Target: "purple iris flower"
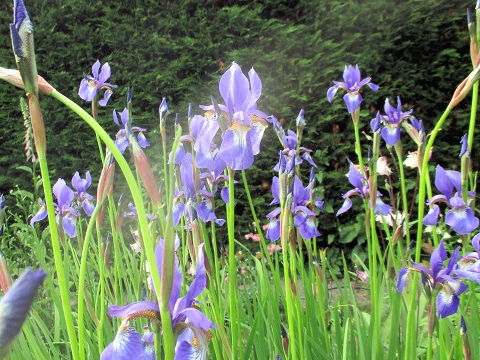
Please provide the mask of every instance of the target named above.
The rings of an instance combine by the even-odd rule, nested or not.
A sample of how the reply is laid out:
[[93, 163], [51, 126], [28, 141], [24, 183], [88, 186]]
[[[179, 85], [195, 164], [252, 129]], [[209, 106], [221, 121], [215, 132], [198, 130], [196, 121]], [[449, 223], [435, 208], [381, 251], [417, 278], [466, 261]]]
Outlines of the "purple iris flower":
[[347, 92], [343, 98], [349, 113], [353, 113], [360, 105], [363, 101], [363, 99], [359, 92], [361, 88], [365, 85], [369, 86], [375, 93], [379, 87], [371, 82], [371, 78], [369, 77], [361, 80], [361, 74], [357, 64], [354, 68], [352, 65], [345, 65], [345, 69], [343, 75], [344, 82], [332, 81], [335, 85], [329, 88], [327, 92], [327, 100], [331, 103], [337, 91], [341, 88]]
[[[194, 169], [192, 162], [192, 156], [190, 153], [186, 153], [182, 159], [179, 169], [180, 171], [180, 178], [182, 186], [182, 190], [177, 192], [175, 195], [177, 201], [174, 206], [173, 215], [173, 220], [175, 227], [179, 222], [181, 217], [184, 213], [188, 222], [191, 223], [199, 218], [205, 222], [213, 221], [220, 225], [223, 225], [225, 221], [217, 218], [214, 212], [212, 203], [213, 193], [206, 190], [205, 184], [199, 182], [198, 189], [195, 183]], [[178, 201], [180, 198], [184, 198], [184, 202]], [[201, 200], [197, 202], [197, 196]]]
[[28, 268], [13, 284], [7, 293], [0, 300], [0, 322], [2, 325], [0, 328], [0, 358], [7, 356], [10, 346], [20, 331], [27, 316], [36, 294], [47, 273], [43, 270], [34, 271]]
[[[364, 200], [369, 194], [368, 180], [355, 168], [353, 164], [350, 164], [349, 171], [347, 175], [350, 183], [354, 188], [350, 190], [342, 196], [345, 200], [341, 208], [337, 211], [336, 216], [344, 213], [350, 209], [352, 205], [351, 196], [356, 195], [360, 195]], [[386, 204], [380, 199], [381, 193], [377, 192], [377, 197], [375, 203], [375, 215], [387, 215], [392, 211], [391, 206]]]
[[[240, 67], [234, 62], [231, 67], [227, 70], [221, 78], [219, 84], [219, 91], [226, 105], [218, 105], [221, 110], [225, 112], [228, 118], [228, 126], [223, 135], [219, 153], [228, 166], [235, 170], [239, 170], [246, 169], [252, 165], [254, 160], [254, 156], [260, 152], [260, 143], [267, 125], [267, 115], [257, 109], [256, 103], [261, 95], [262, 87], [262, 82], [253, 68], [248, 73], [249, 79], [244, 75]], [[216, 108], [213, 106], [200, 106], [205, 110], [213, 110]]]
[[[133, 203], [129, 203], [127, 206], [129, 210], [128, 212], [124, 212], [124, 216], [127, 217], [133, 217], [137, 218], [138, 216], [137, 210]], [[148, 213], [146, 213], [146, 217], [151, 221], [155, 220], [158, 218]], [[121, 201], [120, 199], [119, 202]]]
[[392, 106], [389, 102], [388, 98], [386, 99], [384, 108], [385, 112], [385, 115], [381, 117], [382, 121], [384, 125], [380, 132], [382, 137], [388, 145], [393, 146], [400, 139], [402, 122], [407, 119], [413, 118], [414, 127], [416, 128], [420, 125], [415, 126], [415, 125], [421, 123], [410, 114], [414, 111], [412, 109], [406, 112], [402, 112], [401, 106], [401, 102], [400, 97], [397, 97], [397, 107]]
[[[131, 126], [131, 122], [128, 113], [128, 109], [125, 108], [120, 114], [120, 121], [119, 121], [116, 110], [113, 110], [113, 117], [114, 121], [121, 129], [117, 132], [116, 137], [115, 143], [119, 149], [123, 154], [127, 147], [131, 145], [131, 141], [137, 141], [141, 148], [145, 148], [151, 146], [143, 133], [146, 129], [134, 126], [134, 127]], [[139, 133], [135, 139], [134, 133]]]
[[[174, 332], [178, 334], [175, 359], [194, 359], [193, 355], [205, 354], [210, 336], [209, 330], [216, 327], [198, 308], [196, 299], [206, 287], [207, 276], [204, 263], [203, 244], [198, 246], [196, 276], [184, 297], [179, 297], [182, 286], [182, 276], [178, 264], [178, 259], [175, 255], [172, 289], [169, 302], [169, 308]], [[106, 347], [101, 356], [101, 360], [126, 359], [136, 359], [143, 355], [146, 348], [137, 331], [127, 325], [130, 320], [141, 317], [156, 320], [159, 316], [159, 305], [153, 302], [145, 301], [140, 301], [124, 306], [113, 305], [109, 307], [108, 316], [122, 318], [122, 324], [114, 341]], [[161, 276], [163, 260], [163, 252], [164, 240], [160, 239], [155, 251], [155, 255], [157, 262], [157, 270]], [[176, 248], [180, 245], [177, 240]]]
[[[296, 133], [288, 129], [286, 133], [282, 129], [282, 143], [285, 148], [282, 152], [286, 156], [287, 160], [295, 158], [295, 165], [301, 164], [304, 160], [308, 162], [312, 167], [317, 168], [317, 166], [310, 155], [313, 150], [303, 147], [299, 147], [297, 151], [298, 138]], [[275, 172], [279, 170], [279, 162], [274, 168]]]
[[87, 193], [87, 189], [91, 186], [91, 177], [89, 172], [87, 170], [85, 179], [80, 178], [78, 170], [74, 175], [72, 179], [72, 186], [76, 191], [77, 199], [80, 205], [88, 216], [91, 216], [94, 210], [95, 206], [93, 202], [94, 198], [93, 196]]
[[[302, 237], [307, 240], [321, 235], [318, 231], [315, 223], [315, 219], [317, 215], [314, 210], [322, 210], [323, 206], [323, 202], [316, 198], [313, 205], [311, 199], [313, 190], [311, 184], [304, 188], [300, 179], [296, 175], [291, 190], [293, 197], [291, 212], [294, 218], [294, 226], [298, 228]], [[267, 229], [266, 237], [273, 242], [280, 238], [280, 222], [281, 208], [278, 207], [265, 216], [270, 219]], [[270, 205], [280, 204], [280, 186], [278, 177], [274, 177], [272, 180], [272, 190], [273, 200]]]
[[[63, 179], [59, 179], [53, 187], [53, 192], [57, 200], [54, 204], [56, 212], [56, 219], [57, 223], [61, 222], [64, 232], [71, 238], [76, 237], [76, 219], [79, 215], [75, 207], [71, 206], [75, 196], [75, 192], [67, 186]], [[33, 227], [35, 223], [44, 219], [47, 217], [47, 211], [44, 203], [39, 203], [42, 207], [38, 213], [30, 220], [30, 225]]]
[[111, 70], [108, 62], [102, 65], [101, 70], [100, 69], [101, 62], [97, 60], [92, 67], [92, 72], [93, 76], [88, 75], [84, 74], [84, 77], [81, 82], [78, 94], [83, 100], [90, 102], [94, 100], [98, 93], [100, 89], [105, 89], [104, 98], [98, 102], [102, 106], [106, 106], [109, 99], [112, 94], [112, 88], [116, 88], [117, 86], [107, 82], [111, 75]]
[[[429, 211], [425, 216], [423, 220], [424, 225], [437, 225], [438, 221], [438, 217], [440, 210], [437, 204], [439, 202], [445, 202], [450, 209], [445, 216], [445, 223], [454, 229], [455, 232], [461, 235], [465, 235], [470, 233], [477, 228], [479, 224], [479, 220], [474, 214], [471, 208], [464, 201], [461, 196], [462, 192], [461, 177], [460, 172], [452, 170], [444, 170], [439, 164], [436, 168], [435, 187], [443, 194], [434, 196], [426, 202], [430, 207]], [[469, 196], [475, 195], [473, 192], [469, 192]]]
[[414, 271], [422, 273], [426, 280], [427, 291], [433, 291], [438, 285], [441, 289], [437, 296], [437, 314], [439, 318], [444, 318], [457, 312], [459, 304], [459, 295], [466, 291], [468, 287], [463, 281], [456, 277], [452, 276], [458, 256], [460, 248], [458, 246], [452, 255], [446, 267], [442, 267], [447, 257], [447, 255], [442, 239], [438, 248], [433, 251], [430, 258], [430, 269], [424, 266], [410, 261], [411, 267], [405, 267], [399, 270], [396, 287], [400, 294], [403, 290], [409, 272]]

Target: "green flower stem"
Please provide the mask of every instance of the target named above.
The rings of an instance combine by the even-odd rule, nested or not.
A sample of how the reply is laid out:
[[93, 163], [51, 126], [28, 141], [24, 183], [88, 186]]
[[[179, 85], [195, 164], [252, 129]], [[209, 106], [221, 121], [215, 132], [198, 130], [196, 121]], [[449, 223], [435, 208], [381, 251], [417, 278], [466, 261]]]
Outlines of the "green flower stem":
[[379, 291], [380, 290], [378, 278], [379, 274], [377, 266], [379, 261], [382, 262], [382, 258], [380, 250], [376, 228], [376, 222], [375, 205], [377, 194], [377, 162], [379, 151], [380, 142], [379, 139], [379, 132], [374, 133], [373, 148], [373, 157], [370, 166], [370, 198], [371, 206], [367, 213], [369, 215], [370, 225], [371, 250], [372, 254], [371, 259], [372, 261], [369, 265], [370, 270], [371, 290], [372, 295], [373, 317], [372, 353], [371, 359], [373, 360], [377, 359], [380, 354], [380, 341], [381, 315]]
[[[282, 203], [281, 220], [281, 237], [282, 251], [283, 263], [284, 279], [286, 298], [286, 307], [288, 327], [289, 347], [289, 352], [292, 356], [288, 359], [296, 360], [298, 359], [297, 355], [295, 330], [294, 313], [295, 309], [294, 309], [292, 296], [289, 264], [287, 253], [289, 251], [288, 246], [289, 239], [290, 209]], [[286, 354], [287, 358], [288, 354]]]
[[[419, 185], [418, 202], [418, 214], [417, 235], [415, 253], [415, 263], [420, 261], [423, 232], [423, 221], [425, 206], [426, 179], [428, 170], [428, 155], [432, 147], [436, 137], [442, 126], [452, 109], [448, 106], [436, 124], [430, 136], [427, 144], [423, 153]], [[416, 359], [416, 315], [415, 310], [417, 303], [417, 290], [419, 277], [417, 272], [415, 272], [413, 281], [410, 282], [410, 296], [408, 308], [408, 312], [406, 333], [405, 356], [405, 360], [412, 360]]]
[[84, 316], [85, 294], [85, 283], [87, 264], [88, 251], [91, 238], [96, 217], [100, 210], [102, 206], [102, 204], [97, 203], [88, 223], [87, 229], [84, 240], [81, 257], [80, 266], [79, 280], [78, 295], [78, 333], [79, 355], [81, 360], [85, 360], [85, 335]]
[[[92, 116], [98, 123], [98, 101], [99, 100], [95, 99], [91, 102], [92, 108]], [[103, 165], [105, 161], [105, 158], [103, 152], [103, 147], [101, 143], [101, 141], [98, 135], [99, 134], [95, 134], [100, 156]]]
[[[53, 197], [46, 155], [46, 142], [36, 140], [45, 138], [45, 134], [43, 130], [43, 134], [39, 134], [33, 133], [36, 139], [35, 143], [39, 162], [45, 197], [45, 201], [48, 217], [52, 247], [62, 305], [63, 312], [68, 334], [70, 341], [70, 346], [72, 353], [73, 360], [79, 359], [77, 339], [75, 331], [70, 302], [70, 294], [66, 275], [62, 258], [60, 243], [53, 202]], [[32, 120], [32, 125], [35, 122], [40, 124], [43, 129], [43, 119], [41, 113], [39, 101], [37, 95], [29, 95], [29, 109]]]
[[262, 251], [265, 255], [270, 268], [272, 274], [275, 274], [273, 262], [268, 250], [266, 246], [266, 243], [262, 228], [261, 229], [260, 223], [256, 214], [255, 208], [250, 193], [246, 175], [245, 170], [242, 170], [242, 178], [244, 185], [245, 190], [249, 204], [250, 208], [257, 232], [260, 236], [261, 246]]
[[238, 325], [237, 302], [236, 295], [237, 291], [236, 280], [236, 261], [235, 257], [234, 218], [234, 171], [228, 166], [228, 175], [229, 181], [228, 185], [229, 189], [229, 202], [227, 208], [227, 229], [228, 233], [229, 265], [229, 275], [228, 279], [229, 287], [230, 321], [231, 327], [232, 355], [232, 359], [239, 359], [238, 346]]
[[355, 151], [359, 162], [360, 172], [364, 177], [366, 175], [365, 171], [363, 159], [362, 154], [360, 137], [359, 126], [359, 109], [358, 109], [353, 113], [352, 114], [352, 120], [354, 125], [355, 141]]
[[105, 264], [104, 257], [102, 252], [101, 235], [99, 223], [97, 221], [96, 225], [97, 245], [98, 248], [97, 251], [99, 275], [100, 291], [100, 310], [99, 323], [97, 327], [97, 345], [100, 354], [104, 347], [104, 336], [103, 331], [105, 320], [106, 313], [105, 300]]
[[468, 151], [470, 151], [470, 155], [472, 152], [473, 144], [475, 127], [478, 102], [479, 83], [478, 81], [473, 85], [472, 92], [472, 100], [470, 118], [468, 134], [467, 140], [468, 146]]
[[[110, 150], [122, 171], [124, 175], [131, 192], [134, 203], [137, 209], [138, 219], [147, 258], [151, 269], [157, 269], [157, 263], [154, 254], [154, 244], [151, 237], [148, 226], [145, 209], [140, 190], [133, 174], [127, 162], [113, 141], [105, 131], [88, 113], [75, 103], [57, 91], [55, 89], [50, 95], [61, 102], [78, 115], [95, 131]], [[164, 335], [165, 360], [172, 360], [174, 356], [175, 339], [173, 333], [170, 314], [161, 313]], [[153, 283], [156, 289], [162, 289], [161, 279], [157, 271], [152, 271], [152, 275]], [[75, 338], [75, 352], [77, 352], [77, 343]], [[158, 298], [160, 304], [161, 298]]]
[[[395, 146], [395, 150], [398, 160], [398, 166], [400, 178], [401, 191], [402, 201], [404, 216], [404, 225], [407, 229], [406, 233], [406, 237], [407, 247], [410, 242], [409, 221], [409, 211], [407, 197], [407, 192], [406, 188], [404, 168], [403, 161], [403, 157], [401, 143], [399, 140]], [[403, 257], [403, 244], [401, 244], [401, 237], [399, 240], [398, 238], [401, 257]]]

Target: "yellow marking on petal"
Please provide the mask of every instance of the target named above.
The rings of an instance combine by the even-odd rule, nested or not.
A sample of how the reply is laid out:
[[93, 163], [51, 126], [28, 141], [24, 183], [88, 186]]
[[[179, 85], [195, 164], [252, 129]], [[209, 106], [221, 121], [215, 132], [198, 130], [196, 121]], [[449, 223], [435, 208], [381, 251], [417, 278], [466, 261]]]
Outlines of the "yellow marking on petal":
[[158, 318], [155, 312], [150, 310], [143, 310], [130, 315], [125, 318], [129, 320], [130, 320], [138, 318], [147, 318], [155, 320], [158, 319]]
[[231, 124], [230, 129], [231, 129], [236, 132], [241, 132], [245, 133], [252, 128], [251, 127], [251, 126], [239, 121], [234, 119]]
[[268, 127], [268, 122], [263, 118], [259, 117], [255, 115], [250, 115], [249, 117], [254, 124], [255, 125], [261, 125], [265, 127], [265, 128]]

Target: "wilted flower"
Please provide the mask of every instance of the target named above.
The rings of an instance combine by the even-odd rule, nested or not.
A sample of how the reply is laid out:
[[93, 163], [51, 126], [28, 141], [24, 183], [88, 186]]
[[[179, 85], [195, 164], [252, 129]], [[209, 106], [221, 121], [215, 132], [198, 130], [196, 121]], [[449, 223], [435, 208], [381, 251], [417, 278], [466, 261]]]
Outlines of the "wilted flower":
[[83, 100], [90, 102], [96, 98], [97, 94], [101, 89], [105, 89], [104, 98], [97, 103], [102, 106], [106, 106], [109, 99], [112, 94], [112, 88], [116, 88], [117, 86], [107, 82], [111, 75], [111, 71], [110, 67], [108, 63], [103, 64], [101, 70], [100, 69], [101, 62], [97, 60], [92, 67], [92, 72], [93, 76], [88, 75], [84, 74], [84, 77], [81, 82], [78, 94]]
[[378, 158], [377, 163], [377, 171], [378, 175], [381, 175], [390, 176], [392, 172], [388, 165], [387, 159], [386, 156], [382, 156]]
[[345, 69], [343, 75], [344, 82], [332, 81], [335, 85], [329, 88], [327, 92], [327, 100], [331, 103], [336, 93], [340, 88], [344, 89], [347, 93], [343, 98], [346, 105], [349, 113], [353, 113], [360, 105], [362, 103], [363, 99], [359, 92], [361, 88], [365, 85], [369, 86], [372, 90], [376, 92], [379, 87], [371, 82], [371, 78], [369, 77], [361, 80], [361, 76], [360, 71], [357, 64], [354, 68], [352, 65], [345, 65]]

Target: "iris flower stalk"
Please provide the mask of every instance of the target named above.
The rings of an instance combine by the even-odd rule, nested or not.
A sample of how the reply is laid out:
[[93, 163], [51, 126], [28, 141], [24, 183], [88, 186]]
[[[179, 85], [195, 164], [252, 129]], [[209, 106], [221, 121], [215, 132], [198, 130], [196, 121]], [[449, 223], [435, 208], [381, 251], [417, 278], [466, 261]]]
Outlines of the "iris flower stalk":
[[44, 124], [39, 99], [38, 77], [35, 58], [33, 32], [33, 25], [30, 19], [25, 6], [22, 0], [14, 0], [14, 23], [10, 24], [12, 43], [13, 49], [17, 65], [21, 75], [24, 88], [27, 95], [37, 157], [39, 161], [50, 228], [51, 239], [55, 265], [59, 286], [62, 304], [62, 307], [73, 357], [74, 360], [78, 359], [77, 339], [74, 327], [71, 307], [69, 301], [69, 290], [67, 284], [63, 263], [55, 216], [55, 210], [53, 204], [53, 198], [46, 156], [46, 138]]

